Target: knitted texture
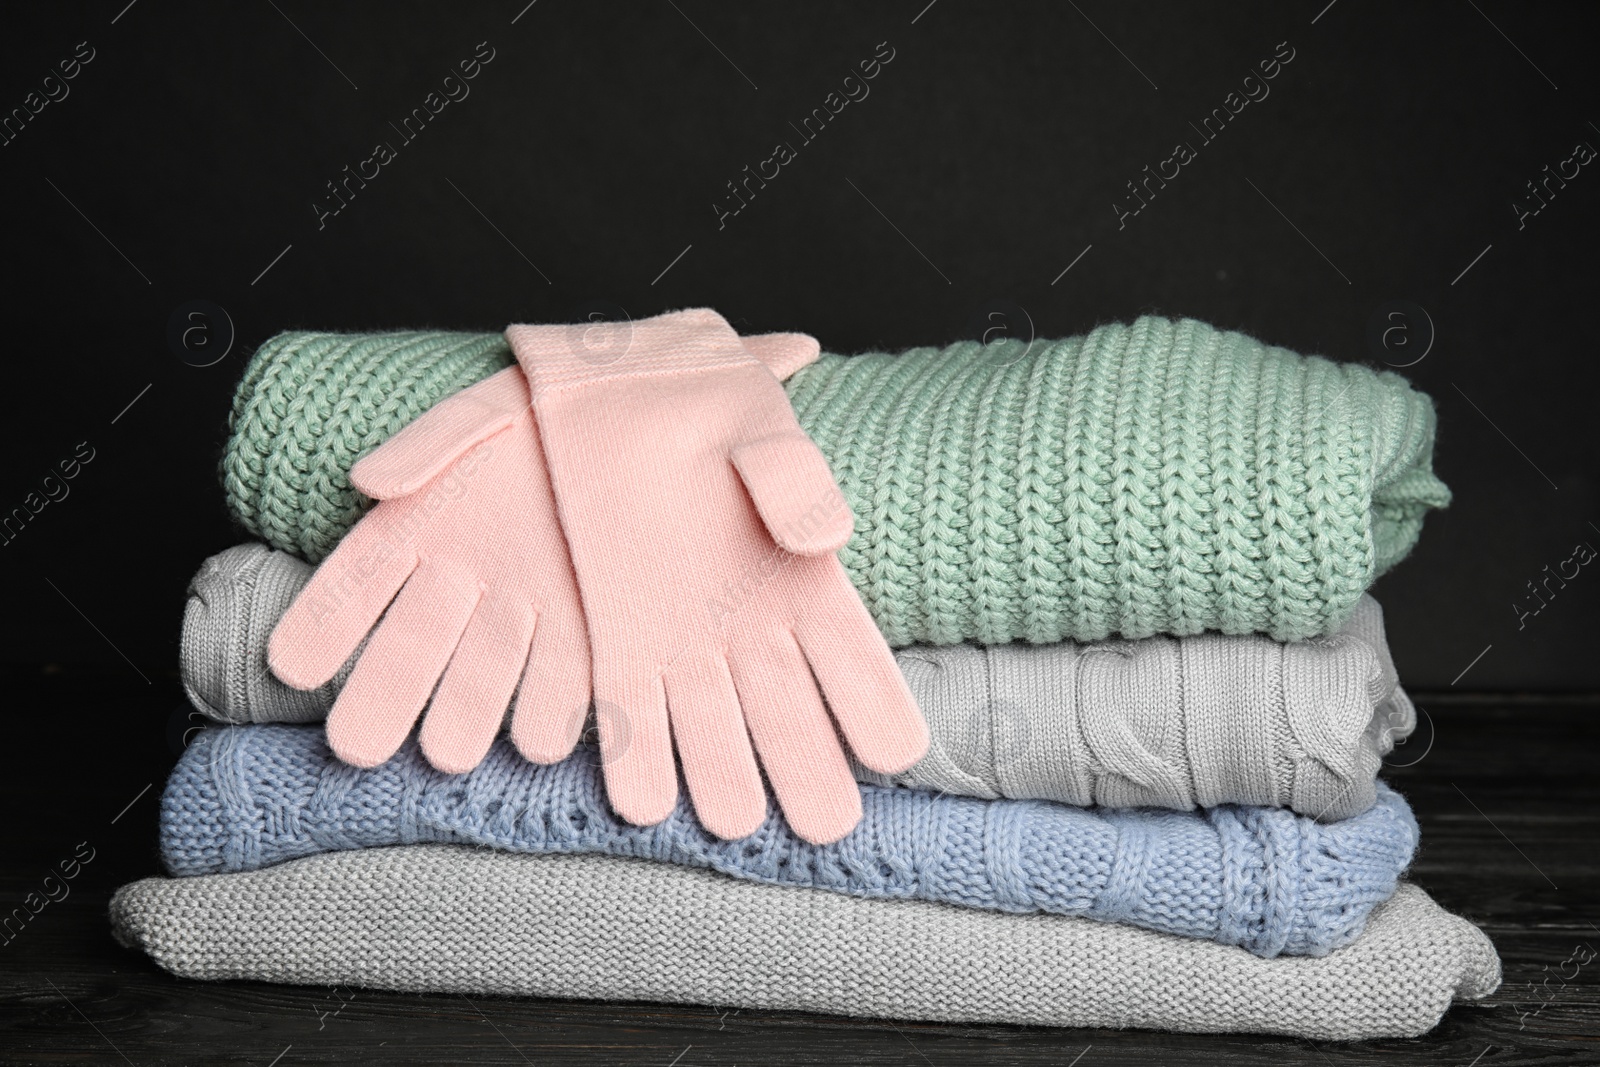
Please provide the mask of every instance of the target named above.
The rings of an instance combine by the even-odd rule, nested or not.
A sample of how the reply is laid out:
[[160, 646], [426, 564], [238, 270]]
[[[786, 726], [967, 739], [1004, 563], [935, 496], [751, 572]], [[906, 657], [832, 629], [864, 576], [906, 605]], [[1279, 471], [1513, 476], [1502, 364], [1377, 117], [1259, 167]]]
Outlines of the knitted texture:
[[410, 741], [392, 761], [367, 771], [335, 760], [316, 727], [257, 725], [204, 730], [183, 754], [167, 785], [161, 807], [161, 852], [171, 874], [189, 875], [249, 870], [325, 851], [418, 843], [463, 843], [531, 853], [596, 852], [704, 867], [753, 881], [820, 888], [858, 896], [928, 900], [991, 910], [1079, 915], [1243, 946], [1258, 955], [1322, 955], [1356, 938], [1372, 906], [1391, 896], [1416, 844], [1417, 826], [1403, 798], [1381, 785], [1376, 806], [1359, 816], [1328, 827], [1278, 809], [1225, 806], [1202, 812], [1096, 811], [1037, 801], [981, 801], [897, 788], [861, 787], [863, 816], [855, 831], [831, 845], [809, 845], [772, 813], [749, 838], [724, 842], [700, 827], [683, 799], [664, 821], [648, 828], [629, 825], [609, 810], [596, 763], [581, 754], [554, 766], [530, 764], [501, 740], [474, 771], [452, 777], [427, 766]]
[[[1377, 602], [1366, 595], [1338, 635], [1287, 644], [1259, 636], [1204, 635], [1084, 644], [910, 646], [894, 655], [932, 731], [929, 753], [908, 772], [888, 777], [854, 764], [858, 780], [991, 799], [1048, 799], [1084, 806], [1191, 808], [1235, 802], [1288, 808], [1324, 820], [1348, 818], [1372, 806], [1381, 759], [1415, 727], [1415, 708], [1398, 684]], [[226, 722], [315, 722], [325, 718], [356, 659], [352, 659], [330, 684], [312, 692], [292, 689], [273, 676], [266, 664], [266, 637], [314, 571], [310, 564], [256, 542], [233, 547], [207, 560], [190, 583], [181, 644], [181, 675], [192, 702], [209, 717]]]
[[[801, 425], [826, 456], [857, 524], [839, 559], [890, 644], [1078, 640], [1216, 631], [1297, 639], [1336, 631], [1371, 582], [1410, 551], [1427, 509], [1447, 505], [1450, 492], [1431, 472], [1435, 418], [1431, 401], [1393, 373], [1303, 356], [1194, 321], [1147, 317], [1066, 340], [955, 345], [848, 357], [826, 354], [785, 383]], [[512, 362], [500, 336], [439, 333], [343, 335], [298, 332], [278, 335], [259, 349], [236, 393], [221, 470], [230, 507], [245, 529], [270, 544], [315, 561], [326, 555], [367, 505], [346, 477], [354, 460], [442, 398]]]
[[[621, 357], [597, 362], [592, 352], [571, 342], [569, 326], [513, 325], [505, 331], [527, 380], [593, 651], [593, 697], [611, 806], [633, 823], [653, 824], [674, 808], [680, 771], [701, 823], [723, 838], [742, 838], [765, 818], [768, 788], [796, 833], [815, 843], [832, 842], [852, 830], [860, 817], [860, 801], [843, 742], [865, 765], [887, 773], [904, 772], [926, 753], [929, 733], [888, 647], [839, 562], [836, 551], [853, 535], [853, 520], [824, 457], [800, 429], [782, 384], [717, 312], [697, 307], [629, 324], [629, 347]], [[478, 535], [491, 543], [500, 536], [492, 528]]]
[[596, 856], [526, 856], [436, 844], [324, 854], [251, 873], [139, 881], [116, 892], [110, 910], [114, 934], [180, 977], [362, 987], [414, 992], [666, 1002], [948, 1022], [1261, 1033], [1336, 1040], [1418, 1036], [1433, 1028], [1452, 1002], [1484, 998], [1500, 984], [1500, 962], [1488, 937], [1408, 884], [1374, 910], [1362, 937], [1326, 958], [1263, 960], [1237, 948], [1071, 917], [1001, 914], [913, 901], [859, 899], [811, 889], [762, 886], [679, 866]]
[[1341, 632], [1287, 644], [1256, 635], [1202, 635], [1046, 645], [914, 646], [897, 651], [897, 660], [928, 720], [933, 739], [929, 754], [908, 772], [890, 777], [857, 768], [858, 780], [988, 798], [1045, 799], [1081, 806], [1150, 807], [1184, 810], [1230, 803], [1286, 808], [1326, 822], [1357, 816], [1377, 803], [1381, 760], [1416, 727], [1415, 708], [1398, 683], [1384, 637], [1381, 608], [1365, 595]]
[[267, 659], [275, 676], [298, 689], [325, 686], [364, 641], [364, 652], [328, 715], [328, 739], [341, 759], [370, 767], [391, 757], [427, 707], [419, 735], [423, 753], [438, 768], [459, 773], [476, 764], [488, 747], [515, 692], [512, 738], [526, 756], [551, 762], [571, 754], [591, 700], [591, 659], [585, 617], [522, 374], [509, 368], [444, 400], [357, 463], [350, 476], [364, 493], [379, 500], [319, 569], [270, 635]]

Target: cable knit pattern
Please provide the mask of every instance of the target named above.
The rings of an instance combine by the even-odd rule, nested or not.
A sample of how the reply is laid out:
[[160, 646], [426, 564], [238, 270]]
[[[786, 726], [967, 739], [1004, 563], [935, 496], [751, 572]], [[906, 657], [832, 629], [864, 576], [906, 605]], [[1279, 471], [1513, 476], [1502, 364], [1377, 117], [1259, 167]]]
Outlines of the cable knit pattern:
[[530, 856], [440, 844], [323, 854], [250, 873], [142, 881], [120, 888], [109, 905], [114, 935], [178, 976], [203, 980], [244, 980], [458, 994], [666, 1002], [948, 1022], [1264, 1033], [1336, 1040], [1418, 1036], [1433, 1028], [1452, 1002], [1484, 998], [1500, 983], [1500, 963], [1488, 937], [1408, 884], [1373, 911], [1360, 940], [1321, 959], [1261, 959], [1237, 948], [1074, 917], [1002, 914], [914, 901], [862, 899], [811, 889], [758, 885], [687, 867], [597, 856]]
[[[1427, 509], [1446, 506], [1450, 493], [1431, 471], [1435, 418], [1431, 402], [1395, 374], [1293, 353], [1200, 322], [1147, 317], [1066, 340], [957, 345], [846, 357], [826, 354], [785, 383], [801, 425], [822, 449], [856, 517], [856, 532], [839, 557], [890, 644], [1080, 640], [1218, 631], [1294, 640], [1337, 631], [1371, 581], [1411, 550]], [[259, 349], [236, 393], [222, 469], [229, 507], [251, 534], [314, 562], [326, 555], [369, 504], [347, 482], [353, 461], [445, 396], [510, 364], [510, 353], [499, 335], [420, 333], [345, 335], [296, 332], [278, 335]]]
[[428, 767], [411, 740], [393, 760], [369, 771], [339, 763], [315, 727], [256, 725], [204, 730], [184, 753], [167, 784], [161, 811], [162, 856], [172, 874], [190, 875], [249, 870], [321, 852], [415, 843], [463, 843], [529, 853], [602, 853], [690, 865], [775, 885], [798, 885], [875, 898], [920, 899], [991, 910], [1079, 915], [1242, 946], [1259, 955], [1322, 955], [1356, 938], [1373, 906], [1391, 896], [1415, 848], [1417, 828], [1401, 796], [1380, 784], [1377, 804], [1361, 816], [1328, 826], [1276, 809], [1224, 806], [1204, 812], [1095, 811], [1039, 801], [984, 801], [863, 785], [863, 818], [855, 831], [831, 846], [812, 845], [795, 836], [774, 813], [747, 839], [723, 842], [701, 829], [684, 801], [656, 827], [633, 827], [611, 813], [591, 749], [554, 766], [531, 765], [502, 739], [475, 770], [451, 776]]
[[1320, 820], [1346, 819], [1372, 807], [1381, 759], [1416, 726], [1415, 708], [1398, 683], [1384, 637], [1381, 608], [1365, 596], [1344, 629], [1334, 636], [1287, 644], [1256, 636], [1215, 635], [1039, 646], [912, 646], [895, 655], [930, 726], [931, 743], [928, 755], [908, 772], [888, 777], [857, 768], [859, 780], [989, 798], [1039, 798], [1081, 806], [1191, 808], [1233, 803], [1286, 807]]
[[[1237, 802], [1287, 808], [1332, 822], [1366, 811], [1376, 800], [1375, 781], [1383, 757], [1416, 726], [1415, 708], [1397, 681], [1377, 602], [1366, 595], [1338, 635], [1286, 644], [1256, 635], [1114, 640], [1088, 644], [911, 646], [895, 652], [896, 660], [931, 730], [930, 752], [908, 772], [889, 777], [855, 764], [857, 780], [991, 799], [1049, 799], [1082, 806], [1191, 808]], [[260, 544], [244, 544], [207, 559], [191, 582], [183, 626], [181, 676], [192, 702], [208, 716], [223, 722], [311, 722], [325, 719], [361, 649], [330, 683], [314, 691], [294, 690], [273, 677], [266, 662], [267, 637], [312, 573], [310, 564]]]

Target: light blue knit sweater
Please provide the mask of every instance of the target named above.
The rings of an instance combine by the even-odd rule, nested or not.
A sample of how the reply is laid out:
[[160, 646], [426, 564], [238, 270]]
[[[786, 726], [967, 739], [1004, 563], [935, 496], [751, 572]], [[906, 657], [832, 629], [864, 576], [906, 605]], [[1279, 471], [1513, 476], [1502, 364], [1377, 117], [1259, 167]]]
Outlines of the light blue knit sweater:
[[1280, 809], [1224, 806], [1198, 812], [1086, 809], [1039, 801], [986, 801], [894, 788], [862, 787], [864, 816], [856, 830], [834, 845], [816, 846], [798, 839], [775, 812], [748, 838], [728, 843], [706, 834], [684, 802], [657, 827], [634, 827], [609, 809], [592, 749], [551, 767], [527, 763], [502, 738], [482, 764], [466, 775], [448, 775], [428, 767], [411, 740], [393, 760], [367, 771], [337, 761], [315, 726], [257, 725], [207, 729], [188, 747], [169, 780], [161, 806], [161, 845], [165, 864], [175, 876], [247, 870], [325, 851], [428, 842], [464, 843], [530, 853], [605, 853], [708, 868], [751, 881], [823, 888], [863, 897], [914, 898], [992, 910], [1080, 915], [1243, 946], [1257, 955], [1322, 955], [1356, 938], [1373, 906], [1391, 896], [1417, 842], [1417, 824], [1401, 796], [1379, 783], [1377, 805], [1359, 816], [1328, 826]]

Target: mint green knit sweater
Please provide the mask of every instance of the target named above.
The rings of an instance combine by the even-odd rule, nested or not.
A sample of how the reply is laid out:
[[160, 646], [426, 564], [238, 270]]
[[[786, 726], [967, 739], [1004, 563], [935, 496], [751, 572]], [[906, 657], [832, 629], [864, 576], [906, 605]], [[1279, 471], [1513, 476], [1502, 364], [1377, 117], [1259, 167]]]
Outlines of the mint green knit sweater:
[[[1447, 505], [1450, 492], [1431, 472], [1435, 417], [1431, 401], [1394, 374], [1300, 355], [1195, 321], [1148, 317], [1062, 340], [912, 349], [902, 354], [824, 355], [786, 383], [800, 422], [825, 453], [856, 517], [856, 531], [840, 558], [890, 644], [1078, 640], [1219, 631], [1298, 639], [1331, 632], [1343, 623], [1370, 582], [1411, 550], [1427, 509]], [[435, 403], [513, 362], [500, 335], [441, 332], [350, 334], [288, 332], [268, 340], [252, 359], [235, 397], [221, 469], [230, 509], [251, 535], [314, 562], [324, 557], [370, 504], [347, 481], [352, 463]]]

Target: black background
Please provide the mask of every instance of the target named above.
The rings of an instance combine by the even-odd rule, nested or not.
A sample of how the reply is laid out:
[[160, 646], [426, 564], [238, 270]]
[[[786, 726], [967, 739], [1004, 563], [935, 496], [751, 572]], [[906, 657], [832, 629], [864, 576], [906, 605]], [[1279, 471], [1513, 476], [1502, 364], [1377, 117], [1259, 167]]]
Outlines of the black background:
[[[3, 994], [39, 1054], [104, 1056], [103, 1036], [140, 1061], [196, 1062], [168, 1029], [263, 1064], [286, 1042], [332, 1062], [409, 1022], [442, 1026], [450, 1003], [375, 998], [356, 1046], [342, 1046], [309, 1022], [298, 991], [175, 984], [105, 937], [104, 899], [118, 883], [156, 871], [154, 797], [190, 726], [175, 681], [184, 585], [205, 556], [236, 542], [215, 473], [231, 392], [254, 346], [282, 329], [500, 328], [512, 321], [559, 321], [599, 299], [640, 317], [681, 306], [712, 305], [744, 331], [805, 330], [833, 352], [944, 343], [966, 336], [993, 301], [1009, 302], [1008, 328], [1054, 338], [1145, 313], [1195, 317], [1300, 351], [1380, 365], [1412, 362], [1419, 350], [1373, 349], [1368, 324], [1394, 300], [1421, 305], [1437, 333], [1424, 359], [1403, 371], [1439, 403], [1437, 469], [1457, 497], [1429, 520], [1414, 554], [1378, 584], [1401, 677], [1439, 713], [1432, 758], [1399, 776], [1424, 823], [1425, 853], [1412, 874], [1447, 906], [1485, 921], [1507, 961], [1507, 985], [1490, 1009], [1457, 1009], [1429, 1042], [1438, 1062], [1528, 1062], [1539, 1026], [1564, 1040], [1593, 1021], [1593, 975], [1567, 992], [1589, 999], [1521, 1026], [1519, 1000], [1589, 927], [1572, 909], [1595, 899], [1592, 695], [1600, 691], [1600, 574], [1587, 568], [1519, 630], [1527, 583], [1600, 538], [1594, 381], [1600, 174], [1592, 163], [1520, 228], [1513, 204], [1581, 141], [1600, 149], [1593, 5], [1477, 3], [1185, 3], [713, 5], [700, 0], [594, 5], [558, 0], [431, 4], [108, 2], [0, 8], [0, 114], [10, 113], [85, 41], [95, 58], [0, 151], [7, 322], [0, 515], [10, 512], [85, 441], [95, 459], [0, 552], [0, 691], [6, 692], [8, 902], [87, 837], [100, 854], [70, 901], [39, 917], [12, 953]], [[321, 229], [313, 206], [343, 169], [364, 160], [483, 41], [495, 54], [469, 88]], [[1127, 183], [1162, 159], [1283, 43], [1295, 58], [1149, 206], [1118, 229]], [[661, 1042], [659, 1061], [724, 1038], [715, 1015], [671, 1033], [659, 1013], [575, 1006], [603, 1038]], [[1285, 1042], [1100, 1035], [1083, 1040], [1143, 1063], [1151, 1040], [1242, 1063], [1299, 1058]], [[173, 313], [195, 299], [225, 308], [234, 336], [224, 359], [168, 345]], [[810, 145], [791, 129], [883, 42], [895, 57]], [[799, 157], [721, 229], [713, 205], [783, 140]], [[971, 1062], [962, 1036], [906, 1035], [889, 1026], [883, 1062]], [[577, 1042], [553, 1008], [512, 1003], [495, 1010], [507, 1034]], [[1069, 1060], [1076, 1039], [983, 1031], [1022, 1063]], [[1379, 1043], [1362, 1062], [1419, 1062], [1415, 1043]], [[1465, 690], [1569, 696], [1479, 702]], [[776, 1022], [812, 1036], [837, 1023]], [[416, 1044], [419, 1061], [453, 1054]], [[778, 1048], [751, 1029], [748, 1049]]]
[[[1415, 555], [1379, 584], [1402, 677], [1415, 688], [1444, 688], [1490, 644], [1460, 685], [1488, 689], [1600, 690], [1600, 580], [1585, 573], [1519, 630], [1515, 602], [1583, 539], [1600, 546], [1593, 380], [1600, 175], [1586, 168], [1520, 230], [1512, 202], [1583, 140], [1598, 148], [1592, 13], [1586, 5], [1308, 3], [1018, 6], [958, 2], [795, 6], [535, 3], [475, 4], [187, 4], [144, 0], [120, 15], [121, 3], [14, 7], [5, 14], [0, 105], [14, 107], [85, 40], [96, 57], [1, 153], [10, 324], [0, 508], [9, 511], [85, 439], [97, 457], [0, 555], [1, 653], [8, 661], [131, 661], [146, 677], [173, 670], [184, 583], [203, 558], [235, 541], [214, 472], [231, 391], [252, 348], [280, 329], [501, 328], [509, 321], [562, 321], [587, 300], [610, 300], [637, 317], [684, 305], [713, 305], [744, 330], [802, 329], [840, 352], [954, 341], [994, 299], [1023, 307], [1039, 336], [1063, 336], [1147, 312], [1193, 316], [1304, 352], [1398, 365], [1417, 352], [1370, 349], [1367, 323], [1391, 299], [1421, 304], [1437, 332], [1428, 356], [1406, 371], [1440, 406], [1437, 469], [1457, 494], [1450, 511], [1431, 517]], [[236, 333], [228, 357], [197, 369], [167, 345], [169, 316], [196, 298], [224, 307]], [[1190, 129], [1286, 40], [1296, 57], [1211, 145]], [[410, 145], [391, 129], [482, 42], [496, 57]], [[812, 144], [791, 128], [885, 41], [895, 57]], [[397, 158], [320, 229], [313, 203], [381, 140], [397, 144]], [[1113, 204], [1184, 139], [1199, 157], [1120, 231]], [[720, 230], [713, 205], [783, 139], [799, 157]]]

